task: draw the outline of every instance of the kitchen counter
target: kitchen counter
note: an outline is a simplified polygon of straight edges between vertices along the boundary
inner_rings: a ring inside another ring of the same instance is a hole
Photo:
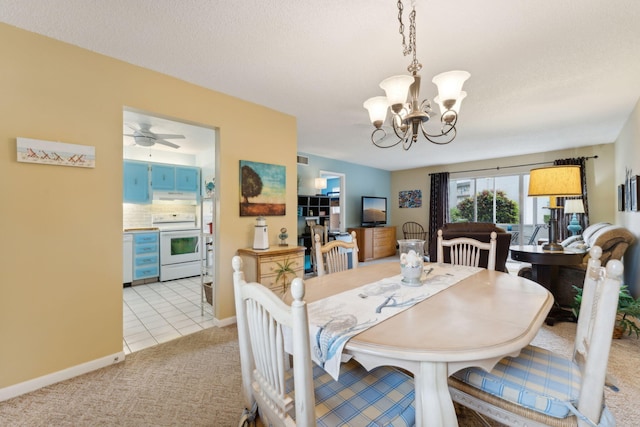
[[[159,231],[159,227],[140,227],[136,228],[125,228],[122,232],[127,233],[142,232]]]

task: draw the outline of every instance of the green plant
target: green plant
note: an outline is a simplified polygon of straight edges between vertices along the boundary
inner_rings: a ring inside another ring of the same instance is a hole
[[[620,287],[616,323],[616,327],[622,331],[622,334],[630,335],[635,334],[637,338],[640,338],[640,328],[636,322],[636,321],[640,320],[640,298],[635,300],[631,294],[630,294],[626,285]],[[578,317],[581,303],[582,301],[582,289],[576,286],[572,286],[576,292],[572,309],[574,316]]]
[[[275,280],[277,284],[282,279],[282,293],[285,294],[288,288],[289,283],[288,282],[288,275],[291,274],[295,275],[295,271],[291,267],[293,263],[288,257],[282,262],[275,262],[278,268],[274,271],[277,273]]]

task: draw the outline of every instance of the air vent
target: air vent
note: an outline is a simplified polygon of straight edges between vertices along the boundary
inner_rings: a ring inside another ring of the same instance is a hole
[[[308,166],[309,162],[309,158],[305,156],[298,155],[297,158],[297,164],[302,165]]]

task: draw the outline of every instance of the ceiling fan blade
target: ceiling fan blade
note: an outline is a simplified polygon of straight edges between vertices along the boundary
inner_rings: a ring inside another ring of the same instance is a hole
[[[184,139],[185,137],[184,135],[172,134],[154,134],[154,136],[158,139]]]
[[[157,139],[155,142],[158,144],[160,144],[168,146],[174,148],[180,148],[180,146],[168,141],[161,139]]]
[[[125,134],[123,136],[134,137],[137,135],[131,134]]]

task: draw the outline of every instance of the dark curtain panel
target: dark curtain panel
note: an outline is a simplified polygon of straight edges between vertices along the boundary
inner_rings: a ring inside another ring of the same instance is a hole
[[[448,194],[449,188],[449,172],[443,172],[441,173],[435,173],[431,174],[430,192],[430,207],[429,230],[429,235],[430,245],[429,243],[430,258],[433,262],[436,259],[435,244],[437,237],[437,230],[441,228],[445,223],[449,221],[449,208],[448,210],[449,200]]]
[[[586,162],[587,158],[583,157],[577,158],[559,159],[554,161],[554,165],[579,165],[580,169],[582,189],[582,197],[585,213],[576,215],[580,218],[580,224],[583,231],[589,224],[588,216],[589,214],[587,192],[586,167]],[[570,234],[567,228],[571,219],[572,214],[564,214],[562,215],[558,215],[558,223],[559,233],[558,240],[561,241],[567,238]],[[564,206],[565,198],[557,197],[558,206]]]

